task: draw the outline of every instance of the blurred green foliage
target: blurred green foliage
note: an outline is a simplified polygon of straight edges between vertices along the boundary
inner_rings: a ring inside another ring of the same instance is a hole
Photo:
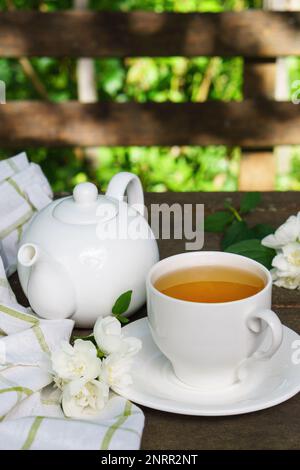
[[[25,149],[32,160],[41,164],[55,191],[70,190],[78,181],[93,180],[105,189],[109,180],[113,174],[121,170],[132,170],[140,176],[146,189],[151,191],[236,190],[239,167],[240,151],[236,148],[227,148],[223,146],[187,147],[154,147],[101,147],[92,150],[92,158],[81,149]],[[189,59],[182,57],[147,58],[143,57],[122,59],[112,58],[95,60],[98,96],[100,101],[111,100],[122,102],[133,100],[141,102],[152,101],[161,102],[166,100],[175,102],[202,101],[208,99],[229,101],[242,99],[243,60],[239,57],[229,59],[200,57]],[[214,12],[261,7],[262,0],[90,0],[90,8],[96,10],[142,10],[187,12],[191,11]],[[68,58],[59,60],[45,57],[31,59],[31,63],[44,86],[50,100],[57,102],[77,99],[76,68],[76,61]],[[41,99],[30,80],[26,77],[18,60],[8,59],[0,59],[0,79],[6,83],[7,93],[7,100]],[[72,0],[13,0],[15,7],[19,9],[50,11],[74,8]],[[278,189],[300,189],[300,154],[296,148],[290,172],[278,178]],[[290,65],[291,86],[300,75],[300,62],[295,58]],[[0,0],[0,10],[5,10],[12,0]],[[13,153],[0,148],[0,157],[5,158]]]

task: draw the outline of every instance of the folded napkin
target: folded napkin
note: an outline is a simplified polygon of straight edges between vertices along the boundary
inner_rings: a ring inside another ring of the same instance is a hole
[[[32,311],[18,304],[7,280],[1,258],[0,259],[0,449],[48,449],[67,450],[72,449],[91,450],[107,449],[116,450],[139,449],[144,422],[144,417],[142,411],[123,398],[113,395],[99,417],[90,421],[75,420],[64,417],[59,401],[59,391],[51,385],[52,379],[49,373],[49,353],[59,347],[61,340],[69,341],[74,324],[72,320],[43,320],[34,315]]]
[[[8,276],[16,270],[16,257],[19,241],[23,231],[36,211],[40,210],[51,202],[53,196],[51,188],[39,165],[29,162],[25,153],[23,152],[9,159],[0,161],[0,255],[3,261],[6,273]]]
[[[144,422],[144,416],[141,410],[126,400],[113,394],[99,417],[90,421],[77,420],[65,418],[59,402],[59,391],[51,384],[52,380],[49,370],[49,354],[60,346],[62,340],[69,341],[74,324],[72,320],[43,320],[34,315],[32,311],[18,304],[6,277],[3,263],[0,257],[0,450],[32,449],[69,450],[98,450],[102,449],[119,450],[139,449]]]

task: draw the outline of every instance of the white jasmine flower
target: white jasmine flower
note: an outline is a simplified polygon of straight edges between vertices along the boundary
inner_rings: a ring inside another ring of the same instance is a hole
[[[85,418],[97,415],[105,406],[108,400],[109,394],[109,389],[106,383],[97,380],[93,380],[86,382],[80,378],[79,380],[71,381],[64,387],[62,395],[62,406],[64,413],[67,417],[78,418]]]
[[[283,287],[287,289],[299,289],[300,283],[300,276],[298,277],[284,276],[280,276],[279,277],[278,272],[274,271],[272,274],[274,284],[278,286],[279,287]]]
[[[300,243],[296,242],[288,244],[282,248],[274,258],[272,262],[273,269],[272,274],[274,284],[280,287],[284,287],[290,289],[295,289],[300,287]]]
[[[63,381],[67,381],[82,378],[86,381],[96,378],[100,374],[101,368],[101,361],[97,356],[97,350],[92,342],[79,339],[74,342],[74,346],[71,346],[68,342],[63,342],[60,349],[53,352],[51,357],[52,361],[52,367],[54,372],[57,377],[56,382],[59,388],[63,388]]]
[[[107,358],[103,360],[103,364],[99,380],[104,382],[108,384],[111,388],[124,387],[128,386],[132,383],[132,379],[130,374],[130,370],[132,362],[131,358],[114,353],[108,356]]]
[[[262,240],[262,244],[265,246],[276,249],[279,249],[290,243],[297,242],[295,241],[300,241],[300,212],[295,216],[290,216],[285,223],[280,226],[275,232],[274,234],[269,235]]]
[[[272,262],[272,266],[278,270],[281,271],[282,275],[288,276],[289,275],[293,275],[295,276],[300,275],[300,243],[293,242],[295,243],[290,243],[283,247],[281,251],[274,257]]]
[[[141,347],[141,343],[138,339],[129,337],[124,339],[122,332],[121,323],[113,316],[108,316],[104,318],[100,317],[95,324],[93,333],[97,344],[101,351],[107,354],[119,353],[123,355],[132,355],[136,354]]]
[[[296,216],[292,216],[287,219],[287,221],[278,228],[273,235],[269,235],[262,240],[262,245],[276,249],[276,254],[272,261],[273,268],[271,272],[274,284],[280,287],[284,287],[290,289],[300,288],[300,211]]]
[[[99,348],[106,354],[110,354],[116,352],[120,350],[122,343],[121,323],[113,316],[108,316],[104,318],[100,317],[95,323],[93,333],[94,333],[94,337]]]
[[[287,260],[294,268],[300,275],[300,239],[299,242],[290,243],[284,247],[283,247],[282,251]]]

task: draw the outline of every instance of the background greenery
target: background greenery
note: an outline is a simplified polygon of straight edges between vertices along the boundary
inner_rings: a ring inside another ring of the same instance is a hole
[[[197,147],[186,146],[169,148],[153,147],[100,147],[87,153],[84,149],[26,149],[31,159],[41,164],[55,191],[71,189],[77,182],[89,179],[98,183],[104,189],[112,175],[121,170],[132,170],[140,176],[146,189],[151,191],[224,190],[236,190],[240,156],[240,149],[221,146]],[[142,58],[115,59],[114,58],[95,60],[98,96],[100,100],[114,100],[120,102],[135,100],[140,102],[151,101],[161,102],[167,100],[175,102],[193,101],[198,102],[212,99],[228,101],[242,99],[243,60],[239,57],[230,59],[200,57],[189,59],[183,57],[169,58]],[[90,0],[90,8],[96,10],[120,10],[127,11],[139,9],[145,10],[186,12],[191,11],[214,12],[261,7],[262,0]],[[45,57],[31,59],[31,63],[40,79],[50,100],[58,102],[77,99],[76,76],[76,61],[67,58],[60,60]],[[40,99],[42,98],[24,72],[20,61],[11,59],[0,59],[0,79],[6,83],[7,91],[7,100]],[[0,10],[12,8],[50,11],[73,8],[73,2],[69,0],[0,0]],[[300,189],[300,150],[295,146],[290,166],[277,175],[277,189]],[[300,60],[292,57],[289,61],[291,92],[293,82],[300,78]],[[5,158],[13,153],[0,148],[0,158]]]

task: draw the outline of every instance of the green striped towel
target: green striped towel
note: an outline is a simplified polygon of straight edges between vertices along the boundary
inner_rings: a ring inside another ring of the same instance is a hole
[[[51,202],[53,196],[51,188],[39,165],[29,162],[24,151],[14,157],[0,161],[0,255],[4,263],[5,269],[8,275],[15,271],[16,267],[16,260],[18,244],[23,231],[29,223],[33,215],[36,211],[40,210]]]
[[[51,382],[49,354],[59,346],[62,340],[69,341],[74,324],[72,320],[41,320],[29,310],[18,304],[6,278],[3,264],[0,257],[0,450],[35,449],[67,450],[71,449],[88,450],[105,449],[116,450],[139,449],[144,422],[144,416],[141,410],[123,398],[113,394],[105,408],[97,419],[92,421],[73,420],[64,417],[59,401],[58,390],[53,387]]]

